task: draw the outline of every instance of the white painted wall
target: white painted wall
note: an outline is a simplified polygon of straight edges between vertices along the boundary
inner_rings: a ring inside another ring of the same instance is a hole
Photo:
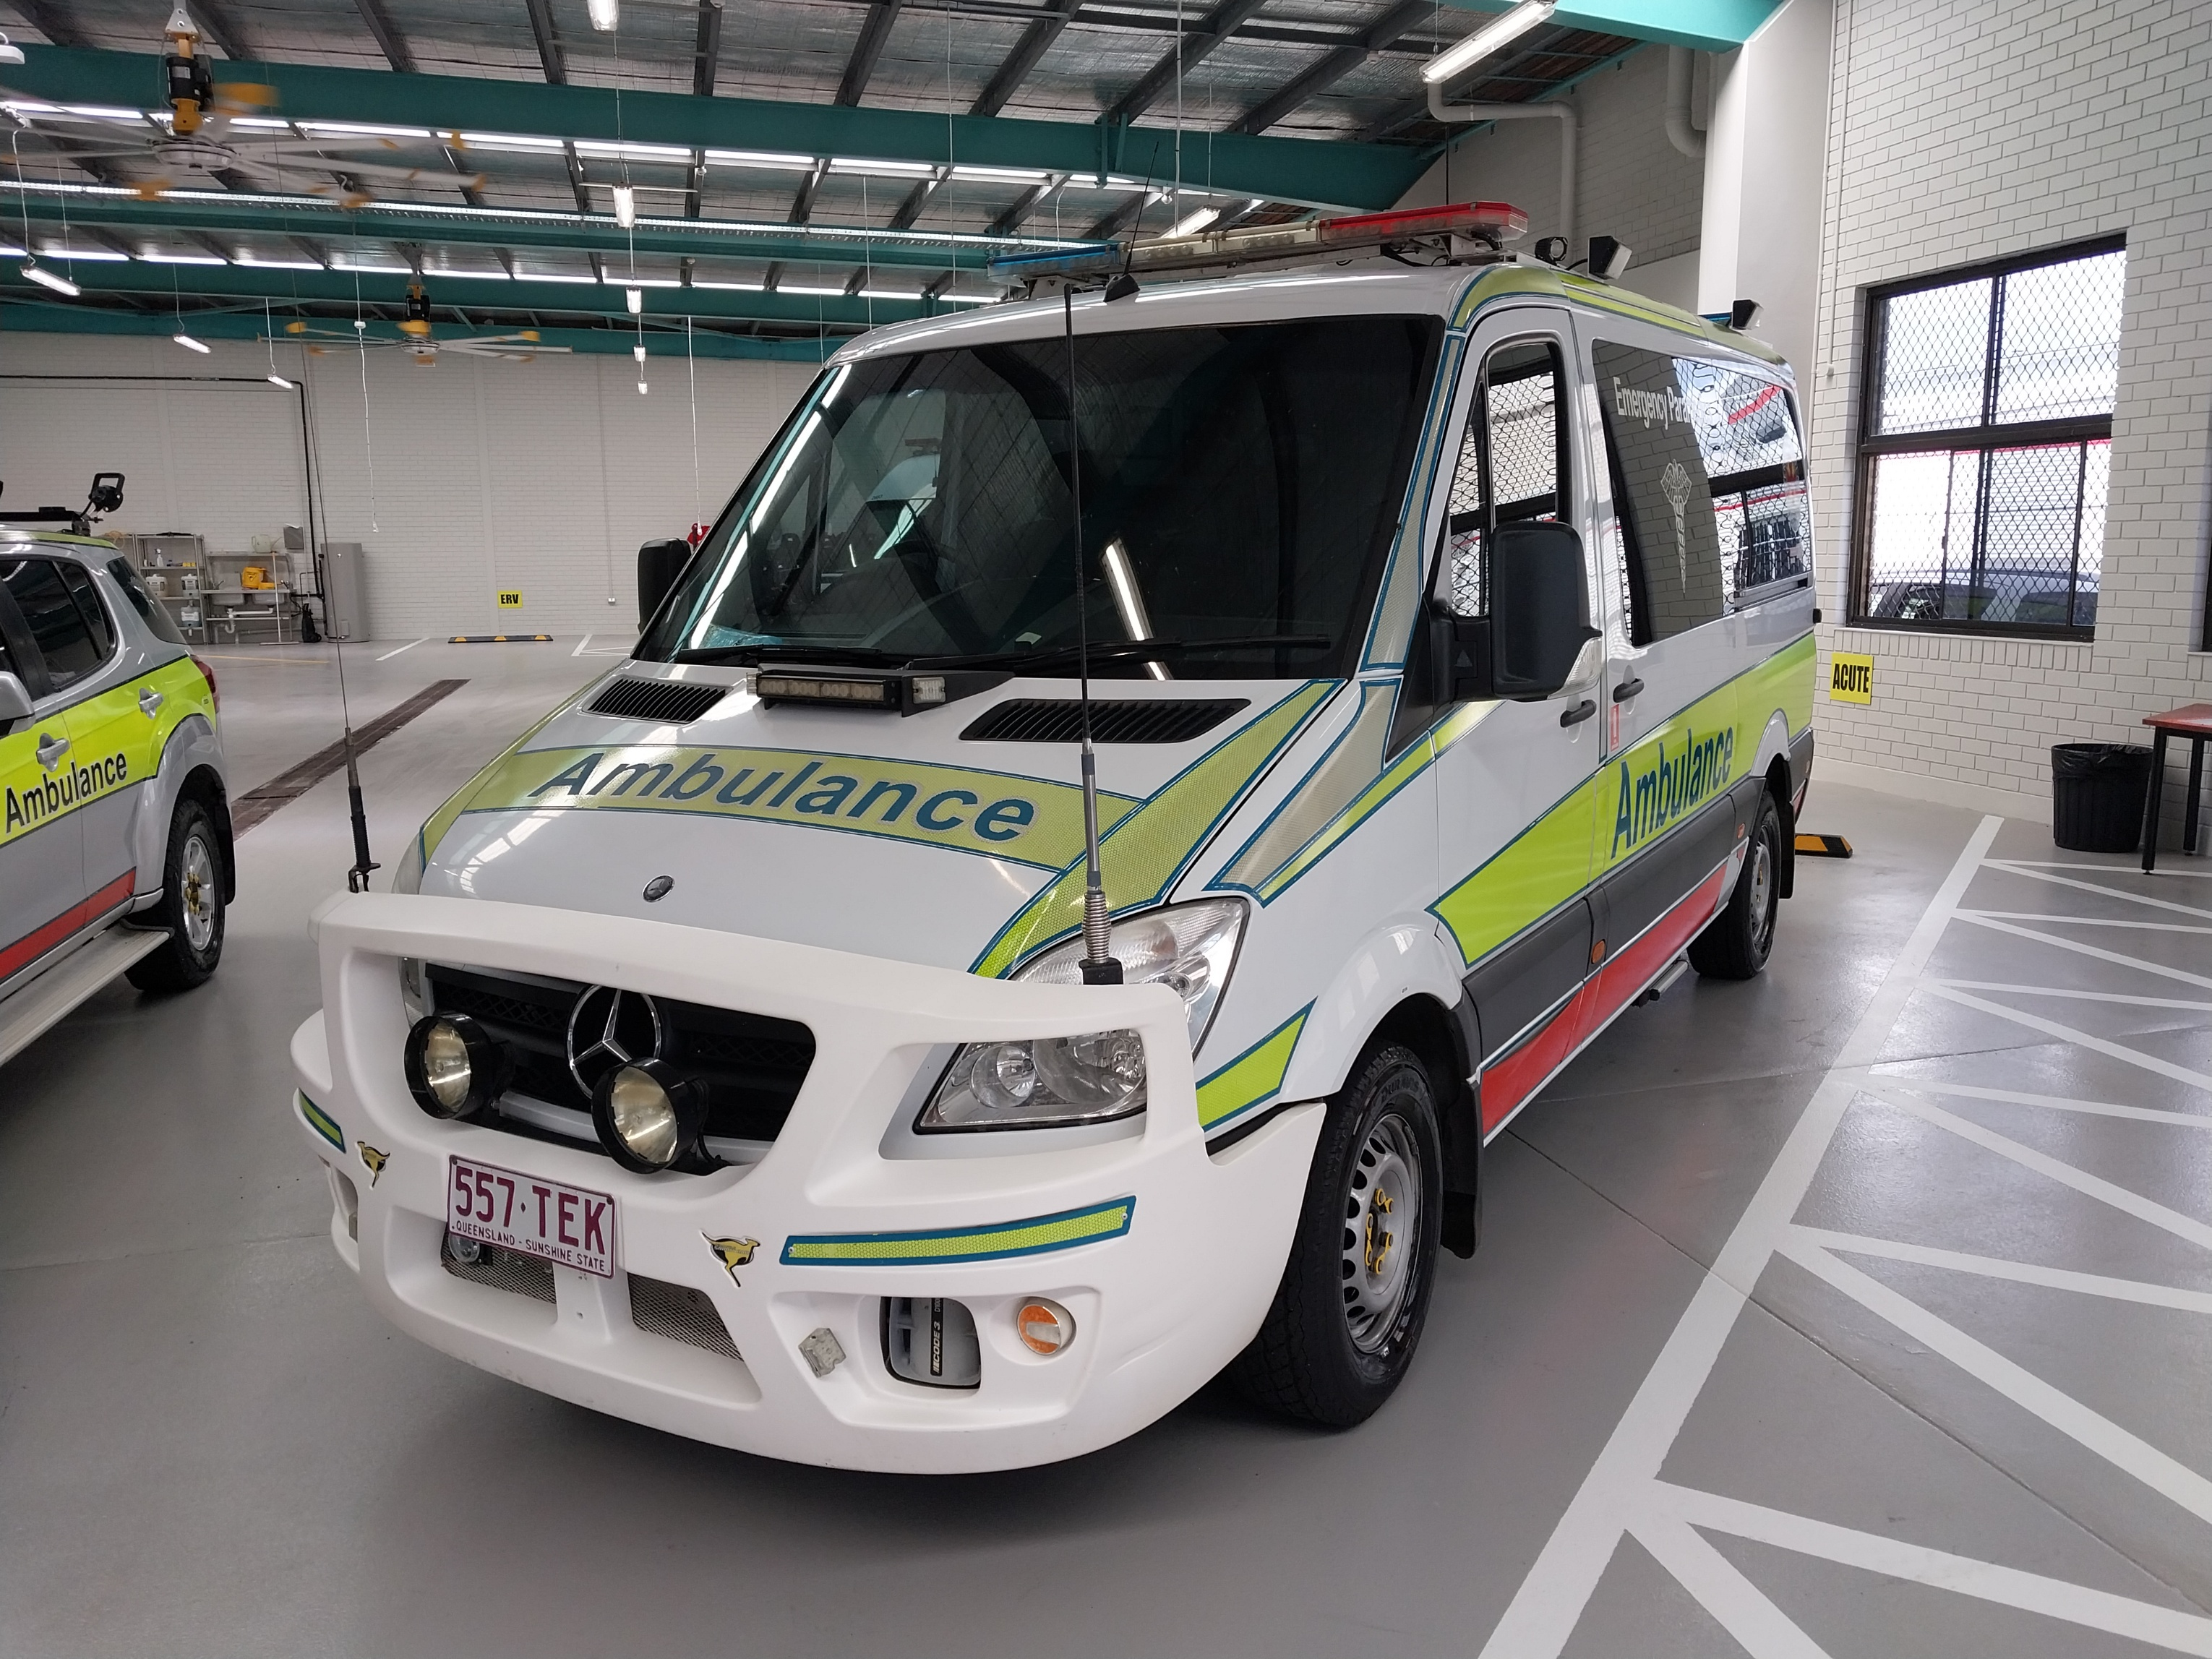
[[[709,521],[813,375],[807,365],[701,359],[697,368],[697,482],[695,492],[692,407],[684,358],[655,356],[647,363],[648,395],[635,392],[635,366],[629,358],[583,355],[523,365],[449,357],[425,368],[393,352],[369,355],[366,415],[358,356],[306,357],[295,346],[277,348],[284,373],[306,379],[313,400],[329,540],[360,541],[368,551],[370,630],[379,639],[520,629],[558,634],[635,628],[635,550],[644,539],[685,533],[696,508]],[[78,504],[95,468],[126,472],[126,502],[108,529],[199,532],[219,550],[238,550],[306,517],[297,398],[270,386],[107,386],[0,380],[0,505]],[[264,374],[269,360],[263,347],[216,343],[211,357],[192,356],[167,340],[12,333],[0,337],[0,374]],[[502,586],[523,591],[523,611],[497,611],[493,594]]]
[[[2066,740],[2146,741],[2142,715],[2212,696],[2212,659],[2195,651],[2203,612],[2212,467],[2212,300],[2205,246],[2212,213],[2212,159],[2204,103],[2212,9],[2185,0],[2015,0],[1999,12],[1981,0],[1838,0],[1827,160],[1831,209],[1821,264],[1821,311],[1813,393],[1816,509],[1822,546],[1821,684],[1832,648],[1875,656],[1872,707],[1816,702],[1820,773],[1965,805],[2045,816],[2051,744]],[[2095,642],[2078,645],[1844,628],[1866,285],[2114,231],[2127,234],[2128,261],[2106,543]],[[2183,749],[2168,778],[2169,839],[2179,817]]]
[[[1580,122],[1574,258],[1581,257],[1590,234],[1613,234],[1635,250],[1635,264],[1623,285],[1641,290],[1638,271],[1694,252],[1699,245],[1702,164],[1675,151],[1664,133],[1667,49],[1650,46],[1591,76],[1563,96],[1577,110]],[[1541,237],[1562,233],[1559,219],[1559,130],[1555,119],[1534,118],[1505,121],[1464,137],[1415,185],[1400,205],[1419,206],[1470,200],[1504,200],[1523,209],[1531,221],[1524,250]],[[1680,291],[1679,273],[1665,283]]]

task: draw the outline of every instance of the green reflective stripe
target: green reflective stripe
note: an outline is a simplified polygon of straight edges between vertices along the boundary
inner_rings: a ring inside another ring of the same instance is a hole
[[[783,1265],[868,1263],[912,1265],[976,1261],[1055,1251],[1126,1235],[1132,1223],[1135,1200],[1131,1196],[1092,1207],[977,1228],[959,1228],[917,1231],[790,1237],[780,1256]]]
[[[462,811],[623,811],[748,819],[884,837],[1055,870],[1080,857],[1083,844],[1081,791],[1075,785],[994,771],[861,755],[772,749],[642,744],[532,750],[509,755],[496,763]],[[1101,824],[1118,824],[1139,803],[1129,796],[1100,794]]]
[[[1200,1127],[1208,1132],[1275,1097],[1279,1091],[1298,1037],[1313,1006],[1309,1002],[1283,1024],[1198,1084],[1196,1098]]]
[[[425,822],[418,833],[418,842],[425,867],[461,813],[471,807],[502,764],[522,750],[530,739],[569,706],[566,699],[538,720],[493,761],[451,796]]]
[[[1337,682],[1311,681],[1229,737],[1101,836],[1100,856],[1105,889],[1117,914],[1155,905],[1165,896],[1249,787],[1337,688]],[[1073,930],[1081,921],[1085,873],[1079,839],[1074,856],[1055,878],[1002,928],[969,970],[988,978],[1000,976],[1033,949]]]
[[[1784,360],[1769,343],[1712,324],[1700,316],[1580,274],[1542,271],[1524,267],[1502,267],[1477,277],[1464,293],[1450,325],[1456,330],[1467,328],[1479,312],[1496,301],[1516,298],[1572,302],[1646,323],[1781,367]]]
[[[1429,908],[1456,940],[1464,962],[1469,965],[1583,890],[1589,882],[1595,780],[1586,780]]]
[[[344,1137],[339,1125],[302,1092],[295,1091],[296,1103],[305,1121],[322,1137],[342,1152],[344,1149]]]

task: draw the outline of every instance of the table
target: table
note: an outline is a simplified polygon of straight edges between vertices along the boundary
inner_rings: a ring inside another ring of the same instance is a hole
[[[2142,723],[2154,729],[2154,755],[2147,796],[2142,867],[2147,873],[2154,868],[2167,743],[2170,736],[2184,736],[2192,742],[2183,841],[2185,853],[2197,852],[2200,802],[2205,745],[2212,738],[2212,703],[2199,702],[2144,718]]]

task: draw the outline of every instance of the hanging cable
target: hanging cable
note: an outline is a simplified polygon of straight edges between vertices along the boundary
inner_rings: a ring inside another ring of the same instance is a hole
[[[696,358],[694,345],[694,319],[687,314],[685,320],[687,367],[690,386],[692,460],[694,477],[694,508],[692,528],[696,537],[703,525],[701,516],[702,507],[696,390]]]

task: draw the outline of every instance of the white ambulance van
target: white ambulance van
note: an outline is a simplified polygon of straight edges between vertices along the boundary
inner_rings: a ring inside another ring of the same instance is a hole
[[[1223,1370],[1261,1404],[1330,1425],[1360,1422],[1392,1393],[1419,1341],[1440,1251],[1475,1248],[1483,1146],[1621,1011],[1685,970],[1746,978],[1767,961],[1812,757],[1814,580],[1802,433],[1789,368],[1758,341],[1607,283],[1497,252],[1520,216],[1486,206],[1207,240],[1228,274],[1160,282],[1158,245],[1114,256],[1115,287],[877,330],[836,355],[652,614],[634,656],[528,732],[423,825],[391,893],[336,898],[317,915],[325,1007],[294,1038],[295,1123],[330,1171],[335,1245],[381,1312],[430,1346],[554,1395],[704,1441],[807,1462],[914,1473],[986,1470],[1075,1456],[1142,1429]],[[1121,983],[1085,971],[1084,637],[1102,878]],[[1299,236],[1328,257],[1266,270]]]

